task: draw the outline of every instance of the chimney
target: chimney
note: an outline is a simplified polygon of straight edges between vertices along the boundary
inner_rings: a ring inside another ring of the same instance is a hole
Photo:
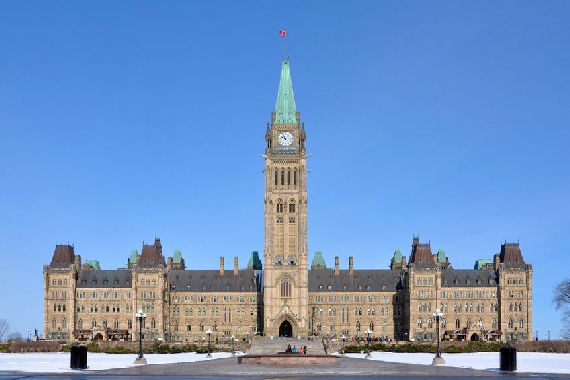
[[[353,258],[351,255],[349,258],[349,275],[353,275],[354,271],[353,264]]]
[[[334,273],[335,275],[339,275],[339,258],[337,255],[335,258],[335,266]]]
[[[220,276],[223,276],[224,274],[224,257],[222,256],[220,256]]]
[[[238,268],[238,258],[236,255],[234,258],[234,274],[236,277],[239,273]]]

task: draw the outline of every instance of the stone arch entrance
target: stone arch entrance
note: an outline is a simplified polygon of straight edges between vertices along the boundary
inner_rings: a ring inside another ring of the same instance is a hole
[[[479,341],[480,339],[479,335],[475,333],[471,335],[470,340],[473,341]]]
[[[292,337],[293,335],[293,328],[291,324],[288,320],[284,320],[281,324],[279,328],[279,336],[282,337]]]
[[[93,339],[93,340],[98,341],[102,341],[103,339],[103,335],[100,333],[99,333],[95,335]]]

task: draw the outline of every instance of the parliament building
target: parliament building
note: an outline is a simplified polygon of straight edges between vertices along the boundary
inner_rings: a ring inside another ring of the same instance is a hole
[[[175,251],[171,257],[164,257],[160,238],[131,253],[124,268],[103,271],[96,260],[82,260],[72,245],[56,245],[50,264],[44,266],[44,338],[65,341],[106,340],[138,340],[138,328],[135,313],[141,308],[147,315],[142,327],[144,340],[158,340],[170,342],[190,342],[203,341],[208,330],[213,332],[215,341],[228,341],[232,336],[241,339],[258,334],[269,336],[293,336],[324,335],[338,338],[370,335],[387,340],[429,342],[436,341],[436,324],[432,314],[438,309],[442,310],[441,335],[443,340],[483,340],[487,341],[532,340],[532,266],[525,262],[518,243],[501,243],[499,252],[486,259],[477,259],[473,269],[455,269],[443,250],[432,251],[431,245],[414,236],[408,258],[397,249],[382,269],[354,269],[353,256],[349,257],[348,267],[341,268],[338,256],[329,267],[320,252],[315,253],[309,266],[307,226],[308,215],[306,131],[296,106],[290,72],[290,61],[283,60],[276,104],[265,133],[264,247],[262,263],[257,252],[252,252],[247,266],[240,266],[236,256],[228,268],[221,256],[218,270],[189,270],[180,251]]]

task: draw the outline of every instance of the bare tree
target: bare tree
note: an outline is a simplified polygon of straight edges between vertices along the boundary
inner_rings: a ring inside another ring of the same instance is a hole
[[[0,319],[0,341],[3,341],[8,332],[10,327],[8,321],[4,319]]]
[[[15,332],[11,332],[8,336],[8,341],[22,341],[23,339],[21,333],[17,331],[13,331]]]
[[[553,301],[556,306],[556,309],[563,311],[563,328],[561,332],[562,336],[566,339],[570,339],[570,279],[566,279],[557,285],[554,291],[554,296]]]

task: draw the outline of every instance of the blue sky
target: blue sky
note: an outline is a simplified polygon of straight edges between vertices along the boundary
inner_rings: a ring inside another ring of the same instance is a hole
[[[0,280],[1,318],[7,318],[16,331],[43,327],[42,265],[49,263],[55,244],[71,242],[83,259],[98,259],[106,269],[124,266],[130,251],[160,235],[166,255],[180,248],[189,268],[217,268],[219,256],[238,257],[244,266],[251,250],[263,251],[263,153],[265,128],[275,103],[282,54],[289,54],[297,104],[306,127],[309,158],[309,250],[322,250],[329,266],[338,254],[344,267],[352,254],[357,268],[386,268],[396,247],[408,256],[413,233],[431,241],[433,250],[444,248],[455,268],[470,268],[477,258],[491,258],[503,241],[520,241],[524,256],[534,267],[534,327],[542,338],[548,329],[557,337],[561,324],[551,302],[553,286],[568,275],[567,241],[570,230],[570,176],[568,150],[570,111],[570,3],[566,1],[488,1],[456,1],[260,2],[0,1],[0,233],[2,264]],[[284,27],[289,33],[285,48],[277,32]]]

